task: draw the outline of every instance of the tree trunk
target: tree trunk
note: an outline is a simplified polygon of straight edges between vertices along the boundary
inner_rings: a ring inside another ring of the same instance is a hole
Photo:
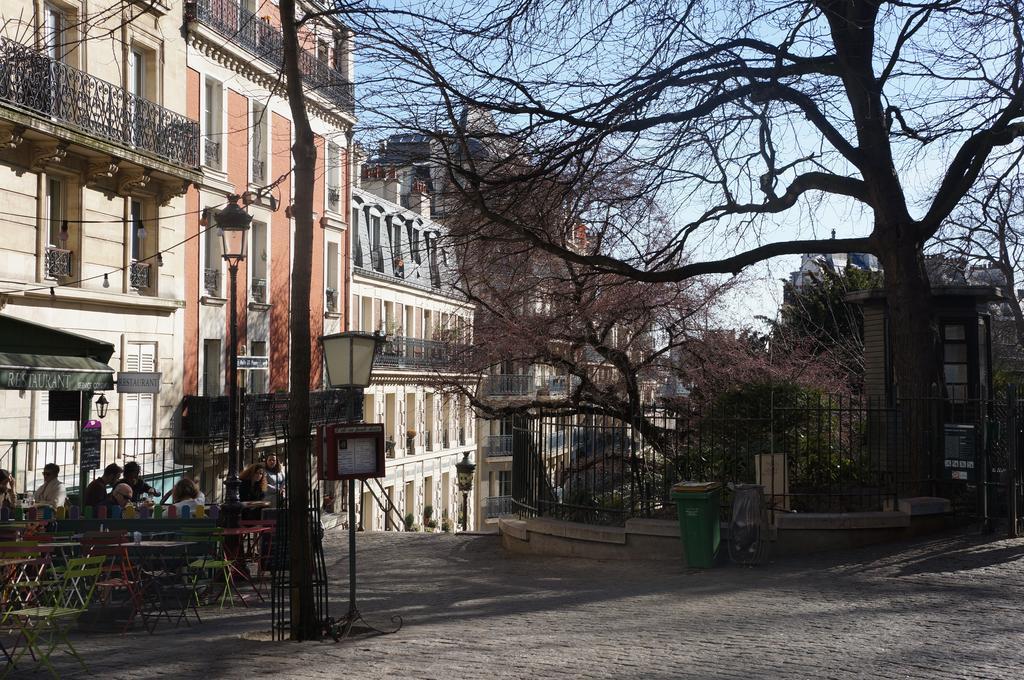
[[[939,336],[932,303],[930,286],[919,244],[909,239],[883,245],[879,250],[881,262],[884,268],[894,374],[894,395],[900,416],[900,432],[892,470],[900,495],[931,493],[928,487],[930,451],[936,440],[934,436],[940,404],[938,399],[944,392]],[[895,228],[881,233],[899,233]]]
[[[299,61],[300,48],[298,43],[294,0],[279,0],[283,34],[284,74],[294,130],[292,183],[293,191],[293,216],[295,225],[290,304],[290,388],[288,441],[289,491],[288,533],[291,619],[290,638],[297,641],[317,639],[319,634],[314,605],[312,576],[313,564],[309,510],[310,504],[310,441],[309,388],[311,371],[310,330],[310,298],[313,232],[313,188],[315,180],[316,149],[306,110]]]

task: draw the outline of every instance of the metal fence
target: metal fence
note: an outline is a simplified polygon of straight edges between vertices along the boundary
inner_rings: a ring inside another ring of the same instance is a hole
[[[1005,480],[1008,467],[1006,412],[1019,413],[1022,404],[980,400],[952,402],[942,399],[905,399],[893,404],[857,398],[768,393],[757,398],[727,400],[699,412],[648,409],[628,422],[604,416],[577,416],[571,419],[536,416],[515,428],[512,439],[514,503],[519,514],[549,516],[588,523],[621,524],[630,517],[654,517],[675,512],[669,490],[677,481],[694,480],[762,484],[771,507],[781,512],[846,512],[894,509],[897,499],[918,494],[949,498],[958,512],[978,513],[987,497],[981,493],[987,482],[998,488]],[[990,497],[993,504],[1003,503],[998,492]],[[723,496],[723,505],[731,503],[729,490]]]

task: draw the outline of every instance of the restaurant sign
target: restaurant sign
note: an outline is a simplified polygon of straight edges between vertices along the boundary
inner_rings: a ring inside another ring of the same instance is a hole
[[[0,389],[16,390],[71,391],[108,390],[113,388],[112,372],[99,363],[88,359],[73,357],[42,357],[35,355],[22,355],[0,354]]]
[[[161,372],[118,372],[116,385],[118,393],[139,394],[158,394],[160,389],[161,376]]]

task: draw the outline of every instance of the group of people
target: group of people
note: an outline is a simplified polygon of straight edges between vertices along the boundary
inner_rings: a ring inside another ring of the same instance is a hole
[[[115,463],[108,464],[102,474],[91,482],[85,489],[84,505],[95,508],[102,506],[123,508],[130,504],[142,502],[147,495],[155,498],[161,493],[142,478],[140,464],[130,460],[123,468]],[[239,491],[241,501],[267,501],[276,508],[285,491],[285,475],[284,468],[275,454],[269,454],[265,461],[249,465],[238,475],[242,482]],[[60,467],[53,462],[43,467],[43,484],[33,492],[32,504],[38,506],[61,507],[65,505],[67,494],[64,484],[59,479]],[[197,505],[205,505],[205,497],[195,480],[183,476],[159,501],[162,505],[169,500],[179,509],[188,505],[193,511]],[[12,510],[18,505],[14,476],[6,470],[0,468],[0,506]]]

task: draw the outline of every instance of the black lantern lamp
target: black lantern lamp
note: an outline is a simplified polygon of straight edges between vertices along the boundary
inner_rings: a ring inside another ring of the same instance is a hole
[[[100,419],[104,418],[107,414],[109,403],[104,394],[101,393],[95,404],[97,408],[97,414]]]
[[[230,194],[227,207],[215,214],[214,218],[222,239],[222,257],[227,262],[230,276],[229,327],[230,337],[228,375],[228,415],[229,421],[228,444],[228,475],[225,481],[226,495],[224,519],[227,527],[237,527],[240,519],[241,507],[239,492],[241,482],[238,476],[239,461],[238,430],[238,400],[237,359],[238,346],[237,297],[236,287],[238,264],[245,259],[247,236],[252,217],[236,204],[240,196]]]
[[[463,531],[468,530],[468,495],[472,490],[475,474],[476,465],[469,460],[469,452],[465,451],[463,457],[463,459],[456,464],[457,479],[458,487],[463,496],[463,505],[462,509],[463,521]]]

